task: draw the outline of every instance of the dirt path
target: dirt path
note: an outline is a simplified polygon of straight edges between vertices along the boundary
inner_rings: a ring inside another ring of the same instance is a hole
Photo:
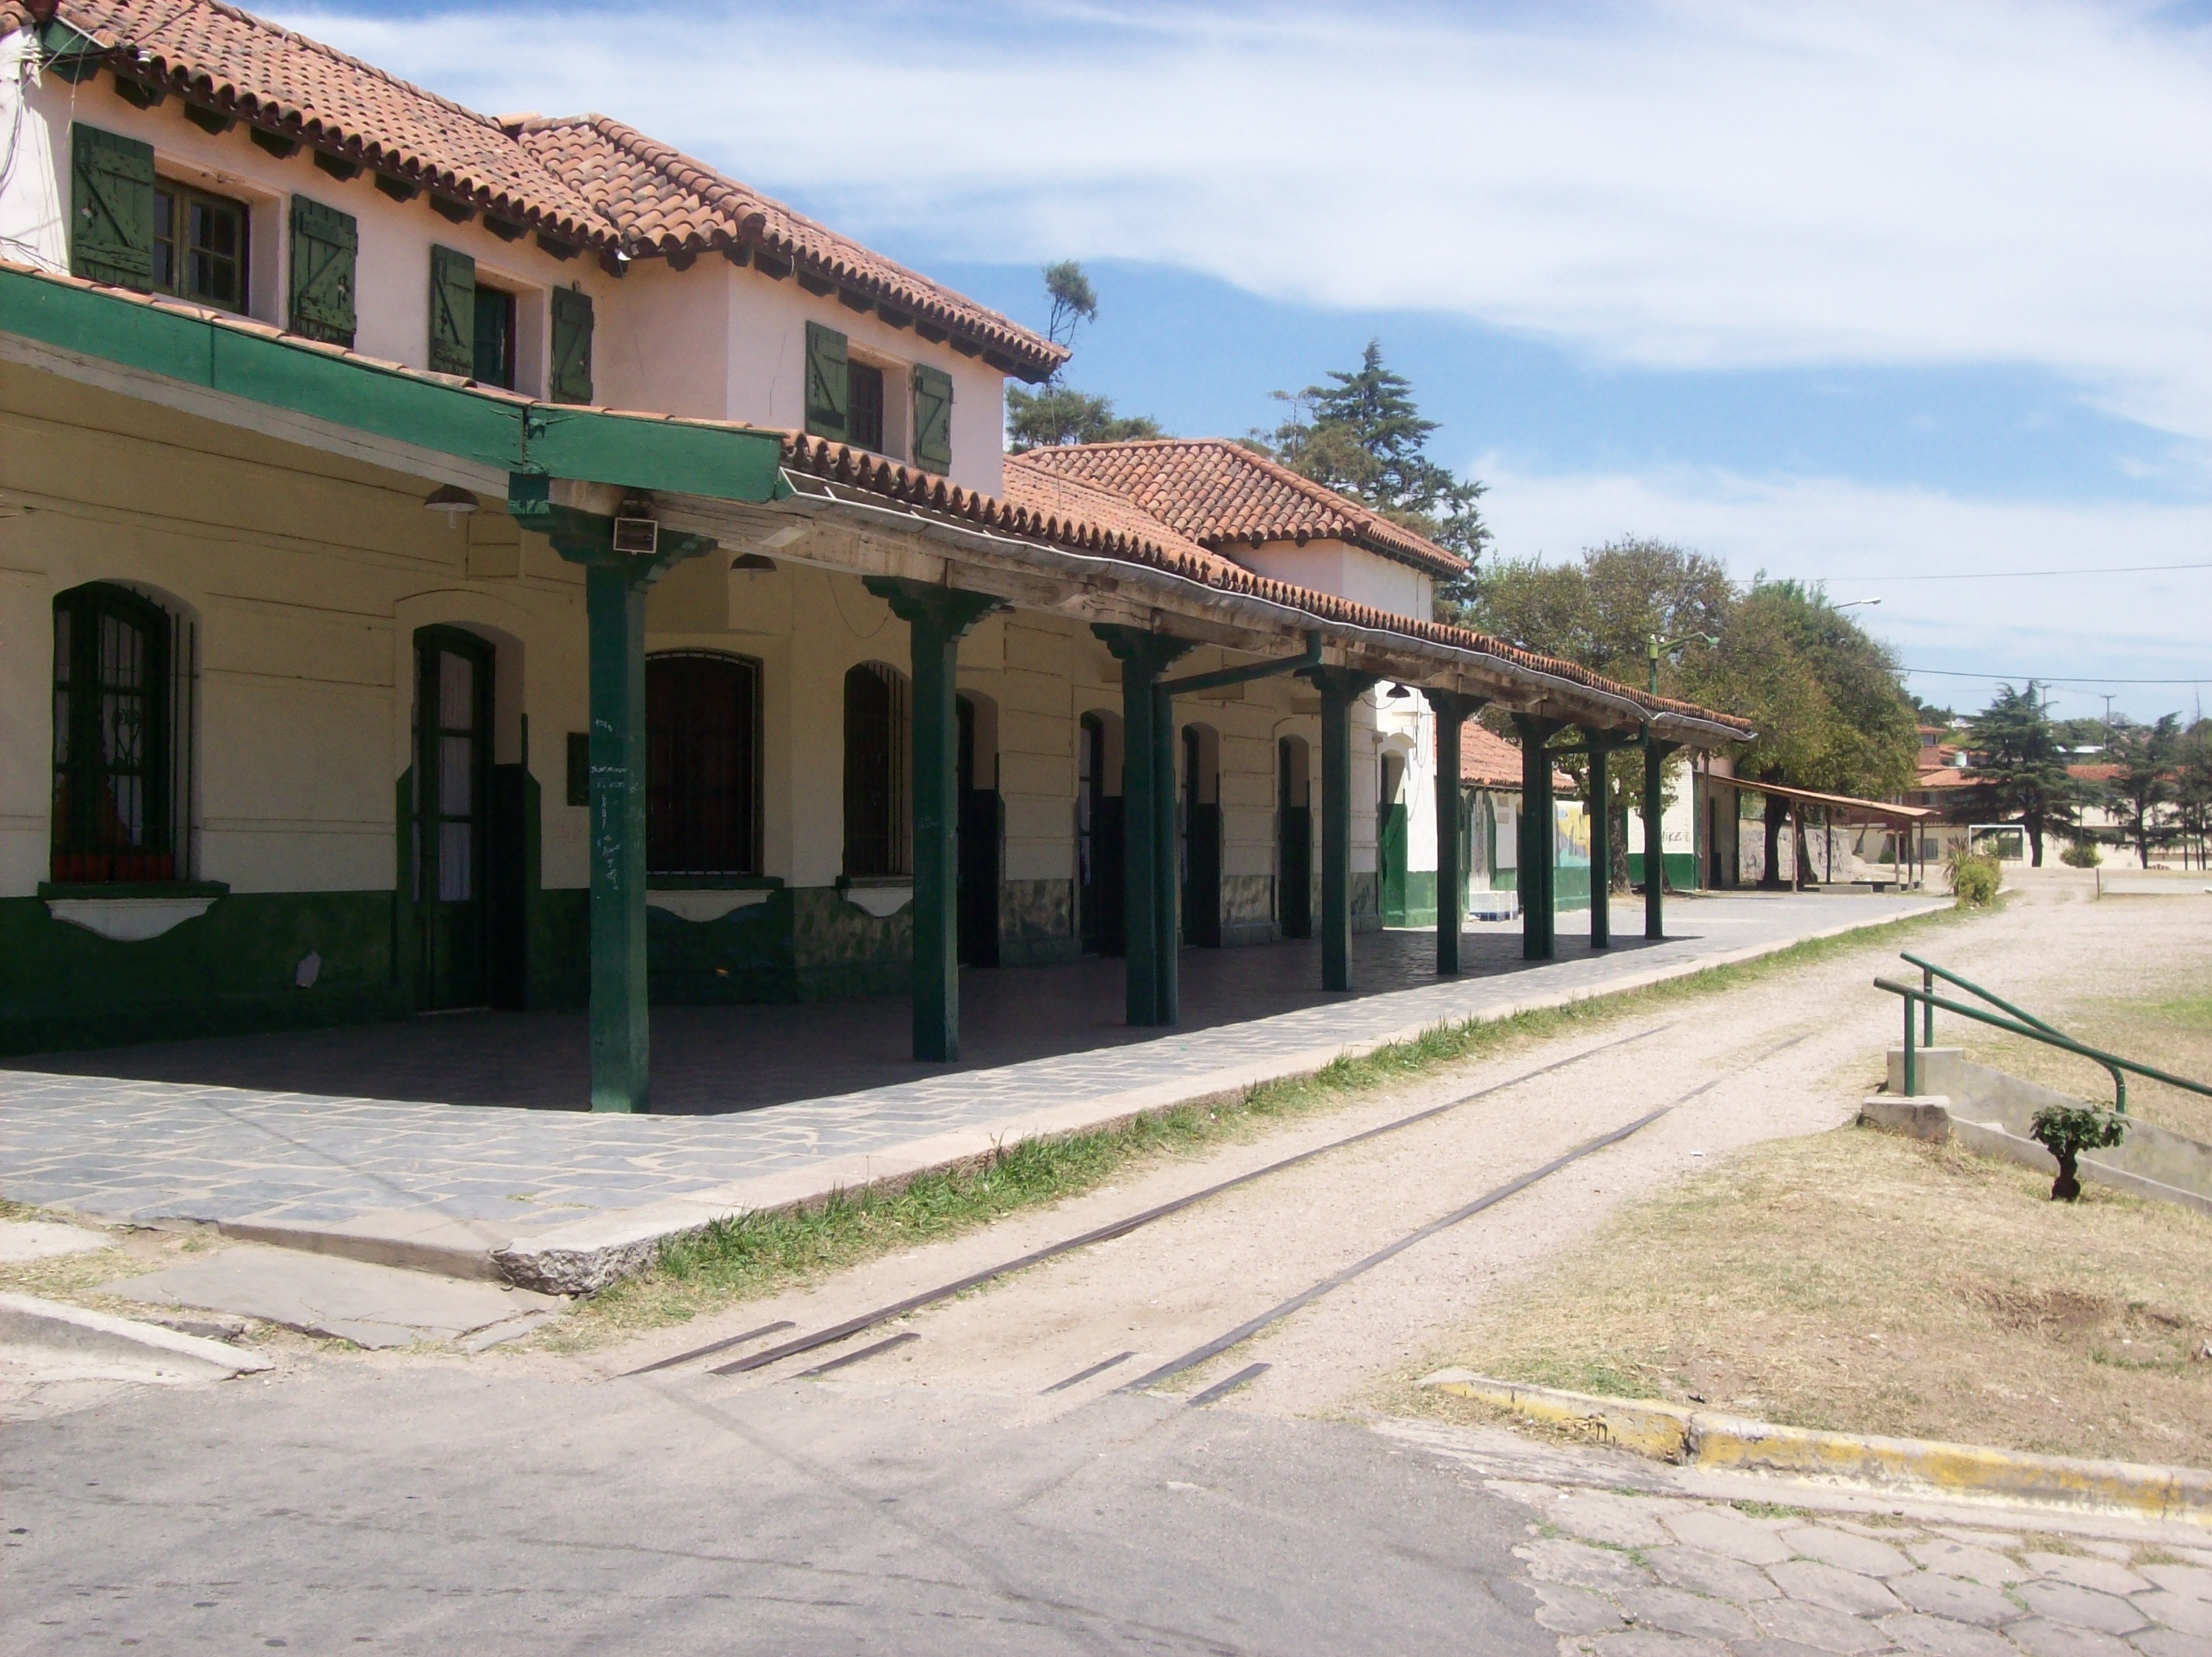
[[[1444,1350],[1484,1297],[1535,1271],[1627,1202],[1733,1147],[1840,1125],[1877,1082],[1899,1017],[1896,1001],[1871,989],[1874,974],[1903,969],[1890,945],[1850,951],[1739,990],[1479,1063],[1189,1162],[1170,1164],[1050,1210],[1021,1215],[963,1239],[879,1261],[824,1284],[646,1338],[586,1362],[607,1374],[781,1319],[811,1330],[1291,1154],[1582,1053],[1588,1056],[1413,1128],[1319,1158],[1113,1241],[1062,1258],[809,1358],[817,1363],[908,1328],[921,1338],[844,1371],[841,1380],[1024,1397],[1038,1414],[1067,1408],[1201,1344],[1485,1191],[1660,1105],[1686,1101],[1649,1129],[1402,1254],[1188,1377],[1199,1386],[1256,1360],[1273,1367],[1237,1398],[1237,1407],[1303,1414],[1346,1408]],[[2071,871],[2033,881],[2003,912],[1931,936],[1937,957],[2033,1008],[2143,958],[2212,960],[2212,915],[2180,901],[2099,903]],[[1088,1382],[1044,1396],[1042,1389],[1125,1350],[1138,1355]]]

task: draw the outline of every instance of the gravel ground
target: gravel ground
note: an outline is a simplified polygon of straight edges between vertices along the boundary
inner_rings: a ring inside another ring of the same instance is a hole
[[[922,1337],[850,1372],[908,1384],[1024,1395],[1041,1411],[1065,1408],[1208,1340],[1491,1187],[1658,1106],[1683,1102],[1649,1129],[1413,1248],[1188,1377],[1200,1385],[1256,1360],[1273,1367],[1236,1398],[1234,1407],[1303,1415],[1386,1405],[1407,1380],[1443,1356],[1475,1306],[1583,1238],[1616,1209],[1735,1146],[1837,1126],[1878,1083],[1898,1015],[1894,999],[1871,988],[1874,974],[1903,969],[1888,944],[1853,950],[1753,984],[1468,1066],[1206,1156],[1166,1165],[1049,1210],[1014,1217],[969,1237],[890,1258],[829,1282],[646,1338],[594,1362],[611,1371],[780,1319],[816,1328],[1282,1156],[1582,1053],[1580,1063],[1504,1089],[1430,1123],[1324,1157],[1109,1243],[1034,1269],[901,1323]],[[2002,911],[1926,935],[1937,958],[2032,1006],[2150,950],[2176,956],[2212,943],[2212,926],[2193,904],[2094,902],[2088,881],[2064,870],[2029,880]],[[1090,1381],[1039,1399],[1039,1390],[1125,1350],[1136,1356]],[[880,1328],[837,1352],[894,1332]]]

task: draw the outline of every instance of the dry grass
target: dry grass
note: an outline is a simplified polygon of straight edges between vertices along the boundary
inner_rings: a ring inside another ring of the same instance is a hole
[[[121,1278],[145,1275],[230,1245],[214,1232],[195,1228],[163,1229],[126,1228],[108,1231],[112,1247],[0,1266],[0,1290],[70,1302],[126,1314],[137,1304],[119,1296],[100,1294],[100,1286]],[[67,1217],[45,1213],[21,1205],[9,1205],[12,1211],[0,1218],[42,1219],[66,1224]]]
[[[2212,1466],[2212,1362],[2195,1356],[2212,1337],[2212,1219],[2094,1187],[2075,1205],[2049,1202],[2047,1180],[2016,1166],[1862,1127],[1759,1145],[1623,1215],[1543,1278],[1489,1309],[1450,1359],[1485,1374],[1589,1392],[1695,1400],[1803,1427],[1953,1440],[2038,1452]]]
[[[2055,1007],[2029,1007],[2079,1041],[2192,1079],[2212,1083],[2212,927],[2207,927],[2203,948],[2166,961],[2131,963],[2125,997],[2089,992]],[[1967,1021],[1938,1015],[1937,1041],[1962,1043],[1973,1060],[2099,1104],[2109,1104],[2112,1094],[2108,1074],[2091,1061],[1980,1026],[1971,1035],[1960,1029]],[[2199,1140],[2212,1141],[2212,1099],[2142,1077],[2129,1078],[2130,1114]]]

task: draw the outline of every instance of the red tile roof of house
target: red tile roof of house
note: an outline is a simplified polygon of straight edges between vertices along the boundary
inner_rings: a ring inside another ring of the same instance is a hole
[[[1304,611],[1322,621],[1491,655],[1524,671],[1551,677],[1647,709],[1704,720],[1751,735],[1750,721],[1613,682],[1577,664],[1538,654],[1469,629],[1394,613],[1259,575],[1206,549],[1200,538],[1181,535],[1170,525],[1165,534],[1145,517],[1118,516],[1111,522],[1060,516],[1046,498],[1030,492],[1023,498],[990,496],[863,450],[804,434],[783,434],[787,470],[861,489],[921,510],[1006,533],[1160,568],[1219,591],[1244,594]],[[1008,475],[1018,475],[1031,455],[1009,460]]]
[[[1081,477],[1129,499],[1150,514],[1211,549],[1327,538],[1349,542],[1446,580],[1465,572],[1465,560],[1364,507],[1236,442],[1220,439],[1161,439],[1032,449],[1018,462],[1063,476]]]
[[[848,301],[874,306],[890,319],[982,347],[980,354],[1001,372],[1041,379],[1069,356],[1066,348],[1041,338],[975,302],[828,229],[817,222],[617,120],[599,114],[562,118],[516,118],[505,124],[522,147],[618,224],[632,250],[679,256],[714,249],[739,249],[795,264],[805,279],[833,285]]]
[[[1517,744],[1475,719],[1469,719],[1462,728],[1461,755],[1461,779],[1463,784],[1493,789],[1519,792],[1523,785],[1522,751]],[[1575,785],[1566,773],[1553,769],[1554,789],[1569,790]]]
[[[818,288],[880,307],[1007,373],[1041,379],[1067,356],[1066,350],[617,121],[598,116],[501,123],[314,40],[214,0],[63,0],[57,15],[100,48],[100,63],[134,81],[550,236],[609,253],[684,255],[712,249],[763,250]],[[21,0],[0,0],[0,35],[25,21]]]

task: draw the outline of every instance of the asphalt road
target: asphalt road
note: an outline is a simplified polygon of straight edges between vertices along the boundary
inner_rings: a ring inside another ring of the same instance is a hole
[[[325,1363],[299,1381],[137,1392],[100,1408],[10,1428],[7,1454],[6,1649],[27,1654],[137,1647],[161,1652],[686,1653],[1555,1653],[1510,1548],[1526,1539],[1527,1512],[1367,1429],[1110,1393],[1047,1417],[1011,1401],[835,1380],[741,1385],[696,1374],[599,1383],[363,1363]]]

